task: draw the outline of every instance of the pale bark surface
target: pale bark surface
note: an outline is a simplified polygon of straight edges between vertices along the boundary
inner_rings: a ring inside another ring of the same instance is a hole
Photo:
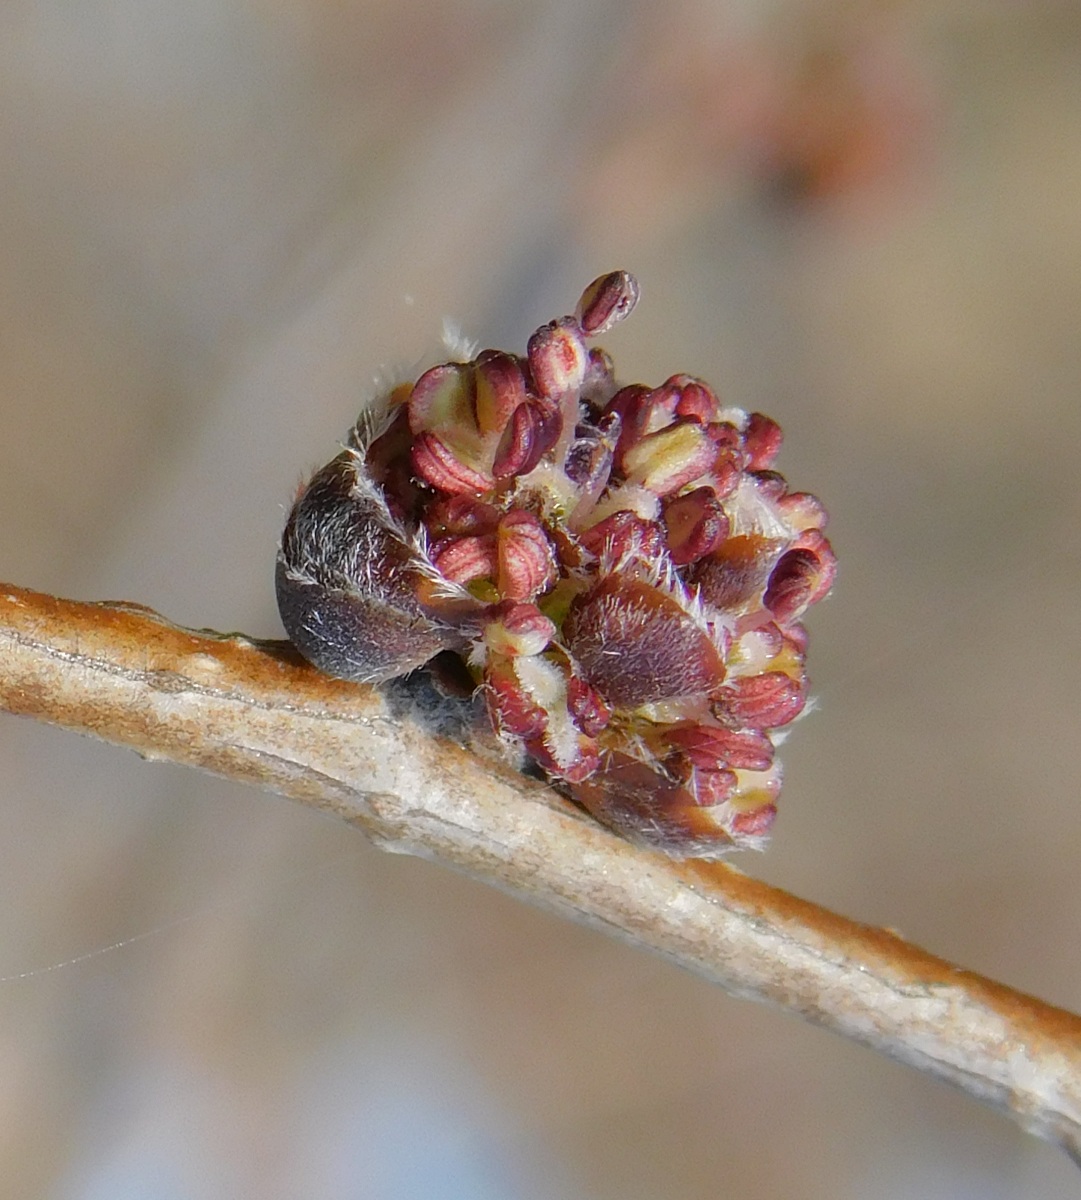
[[[402,698],[329,679],[302,663],[288,645],[181,629],[136,605],[75,603],[8,586],[0,588],[0,705],[7,709],[128,747],[145,757],[189,764],[269,789],[341,816],[387,850],[433,859],[529,901],[651,949],[738,996],[772,1003],[959,1086],[971,1095],[1012,1114],[1023,1127],[1081,1157],[1081,1018],[936,958],[887,931],[859,924],[755,880],[731,866],[673,862],[610,836],[549,789],[432,732],[425,708],[404,712]]]

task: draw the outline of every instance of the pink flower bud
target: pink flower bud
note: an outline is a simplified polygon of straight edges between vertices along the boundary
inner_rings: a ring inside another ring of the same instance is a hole
[[[496,480],[507,480],[523,472],[527,465],[539,460],[540,454],[534,455],[534,448],[536,425],[532,412],[526,403],[522,403],[511,414],[493,459],[493,474]]]
[[[622,270],[602,276],[595,280],[585,289],[576,309],[578,323],[587,337],[595,337],[607,332],[615,325],[629,316],[638,301],[639,291],[637,282],[633,276]]]
[[[414,386],[407,407],[410,428],[415,435],[428,430],[442,435],[454,430],[471,431],[476,430],[475,385],[475,372],[471,364],[452,363],[434,367],[423,374]]]
[[[776,805],[769,803],[750,811],[737,813],[731,818],[730,831],[734,839],[758,840],[764,838],[771,830],[777,814]]]
[[[716,456],[714,444],[701,426],[693,423],[682,423],[673,425],[647,436],[629,448],[623,456],[623,467],[629,481],[638,483],[660,496],[669,495],[706,473],[712,465]]]
[[[748,468],[752,470],[762,470],[770,467],[778,454],[783,440],[783,435],[779,425],[770,418],[760,413],[751,413],[744,434],[744,445],[748,458]]]
[[[578,676],[572,676],[568,683],[568,705],[575,722],[587,736],[596,737],[609,723],[612,713],[611,706],[607,704],[598,692]]]
[[[557,577],[557,562],[552,546],[541,522],[532,512],[516,510],[505,515],[500,521],[497,534],[498,573],[497,582],[500,595],[507,600],[524,600],[533,598],[550,587]]]
[[[474,375],[474,400],[476,425],[481,435],[501,434],[517,409],[526,403],[527,395],[523,373],[518,362],[513,356],[495,351],[484,351],[477,360]]]
[[[484,632],[484,642],[492,653],[508,657],[515,657],[541,654],[547,647],[556,633],[556,626],[533,604],[513,603],[501,607],[498,613],[486,626]]]
[[[489,663],[485,671],[483,698],[492,723],[497,732],[525,739],[538,738],[547,727],[548,720],[547,711],[523,690],[508,660],[499,659]]]
[[[682,419],[695,421],[703,425],[713,424],[720,421],[721,405],[716,393],[704,382],[692,376],[686,375],[677,375],[670,379],[667,385],[678,389],[678,399],[676,407],[676,416]]]
[[[564,764],[555,756],[548,741],[542,737],[525,741],[526,748],[539,765],[550,774],[572,785],[591,778],[597,773],[601,763],[601,759],[594,740],[580,734],[577,738],[573,759],[570,763]]]
[[[829,591],[835,572],[835,564],[831,550],[827,556],[808,549],[796,548],[784,554],[773,569],[763,599],[764,604],[781,624],[796,620],[809,605],[822,598]]]
[[[486,349],[471,362],[438,364],[384,398],[378,418],[358,420],[344,453],[318,473],[298,497],[283,535],[276,582],[283,622],[300,651],[321,668],[349,679],[377,682],[413,670],[447,649],[458,655],[460,672],[478,686],[492,728],[601,821],[629,838],[677,857],[717,857],[732,846],[761,845],[774,819],[781,778],[771,734],[800,714],[806,699],[804,613],[828,592],[837,570],[821,504],[773,470],[782,432],[772,419],[725,406],[705,381],[677,372],[658,386],[618,384],[610,355],[585,343],[630,314],[638,284],[623,271],[596,279],[583,294],[575,314],[539,327],[523,356]]]
[[[665,739],[669,745],[680,750],[695,767],[704,770],[716,770],[727,768],[763,771],[770,767],[774,758],[773,744],[764,734],[754,731],[738,732],[720,727],[700,725],[678,727],[668,732]]]
[[[442,576],[452,583],[463,584],[478,578],[493,578],[496,572],[496,538],[492,535],[447,537],[431,546],[430,555],[432,563]]]
[[[685,566],[713,552],[726,540],[729,530],[729,521],[720,502],[710,488],[702,487],[671,500],[664,506],[663,517],[668,548],[673,562],[678,566]]]
[[[620,510],[580,534],[580,542],[588,552],[598,559],[605,557],[615,562],[633,553],[653,560],[664,554],[664,534],[656,523],[648,521],[628,510]]]
[[[558,400],[578,390],[584,382],[588,363],[588,351],[580,329],[573,319],[565,318],[542,327],[533,334],[528,343],[528,362],[534,386],[542,397]]]
[[[703,807],[710,807],[722,804],[731,798],[738,784],[738,779],[734,772],[723,768],[714,770],[694,769],[685,786],[694,803]]]
[[[634,384],[619,389],[605,407],[605,415],[618,417],[620,422],[620,431],[616,449],[616,460],[622,470],[622,456],[625,450],[639,440],[646,433],[651,411],[650,398],[653,394],[653,390],[644,385]]]
[[[548,401],[531,397],[515,409],[504,431],[494,456],[493,473],[496,479],[505,480],[532,470],[544,455],[555,445],[562,427],[562,419],[558,409]]]
[[[439,539],[449,535],[476,535],[494,532],[501,514],[494,505],[485,503],[470,496],[456,495],[437,499],[428,507],[426,525],[429,537]]]
[[[791,525],[794,530],[801,531],[813,529],[820,530],[825,527],[828,518],[824,507],[816,497],[804,492],[787,493],[777,501],[777,507],[779,511]]]
[[[778,728],[789,723],[804,709],[806,698],[802,685],[783,672],[772,671],[759,675],[740,678],[724,688],[717,698],[718,712],[745,729],[764,730]]]
[[[495,482],[492,476],[475,469],[455,455],[448,446],[432,433],[422,432],[414,440],[411,451],[411,460],[413,469],[420,480],[438,491],[453,495],[480,495],[490,491]]]

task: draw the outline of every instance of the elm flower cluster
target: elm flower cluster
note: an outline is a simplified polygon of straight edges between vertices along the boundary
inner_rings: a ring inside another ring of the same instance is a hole
[[[631,313],[639,292],[633,276],[615,271],[589,285],[573,314],[543,325],[529,339],[525,356],[486,349],[470,361],[443,363],[393,390],[360,418],[344,449],[301,490],[285,528],[276,572],[279,606],[288,635],[308,660],[335,677],[376,683],[408,673],[448,650],[461,657],[496,733],[533,761],[598,820],[634,841],[679,857],[714,858],[734,847],[763,845],[775,815],[782,773],[774,753],[778,734],[806,704],[804,613],[832,586],[836,561],[823,531],[827,514],[813,495],[792,491],[773,467],[782,432],[770,418],[726,405],[700,378],[676,374],[657,387],[617,383],[609,355],[589,343]]]

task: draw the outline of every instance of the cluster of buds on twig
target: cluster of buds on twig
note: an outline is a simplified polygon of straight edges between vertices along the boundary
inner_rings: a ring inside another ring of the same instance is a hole
[[[617,384],[609,355],[588,343],[630,314],[639,293],[632,275],[615,271],[589,285],[574,312],[535,331],[523,356],[486,349],[470,361],[441,363],[391,392],[361,417],[344,450],[301,490],[283,535],[277,578],[279,606],[290,639],[317,667],[342,678],[375,683],[411,672],[446,650],[461,655],[497,735],[521,749],[600,821],[632,839],[679,857],[715,857],[734,846],[761,846],[773,822],[781,775],[775,756],[776,733],[802,712],[806,699],[804,612],[831,588],[836,560],[822,531],[827,515],[814,496],[790,490],[773,467],[782,432],[770,418],[725,405],[705,382],[675,374],[658,387]]]

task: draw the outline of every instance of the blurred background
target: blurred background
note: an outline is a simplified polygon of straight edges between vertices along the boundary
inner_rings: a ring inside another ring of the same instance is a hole
[[[332,454],[381,372],[429,361],[447,313],[484,344],[520,349],[534,326],[571,308],[585,282],[614,267],[637,273],[643,297],[632,321],[605,339],[625,379],[657,383],[678,370],[705,376],[733,403],[770,412],[787,431],[780,468],[828,503],[841,571],[834,598],[813,614],[811,671],[820,706],[787,743],[787,784],[771,850],[740,867],[1062,1006],[1081,1008],[1077,695],[1081,412],[1081,6],[1050,0],[573,0],[354,0],[9,0],[0,10],[0,578],[71,597],[139,600],[188,625],[280,636],[271,585],[276,542],[295,484]],[[425,864],[381,855],[351,829],[276,798],[10,718],[0,719],[0,1152],[5,1195],[70,1200],[180,1200],[224,1197],[521,1200],[1073,1197],[1077,1174],[1058,1153],[948,1089],[780,1014],[731,999],[670,966]]]

